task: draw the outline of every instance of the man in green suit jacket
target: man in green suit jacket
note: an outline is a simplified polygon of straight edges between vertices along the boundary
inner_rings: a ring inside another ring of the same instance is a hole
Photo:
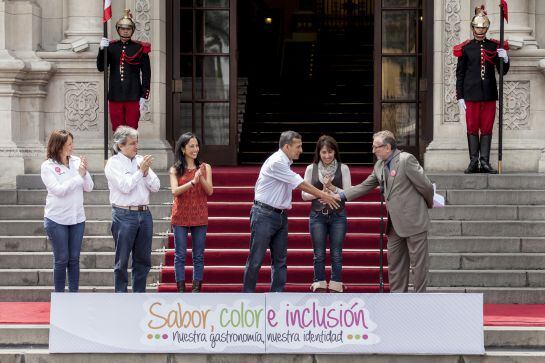
[[[360,184],[347,189],[339,197],[349,201],[359,198],[383,183],[384,197],[388,211],[388,271],[390,292],[408,292],[410,268],[412,267],[414,275],[414,287],[416,292],[426,292],[429,261],[427,235],[430,224],[428,211],[433,205],[433,186],[415,157],[409,153],[397,150],[395,135],[389,131],[381,131],[373,135],[373,152],[378,159],[369,177]]]

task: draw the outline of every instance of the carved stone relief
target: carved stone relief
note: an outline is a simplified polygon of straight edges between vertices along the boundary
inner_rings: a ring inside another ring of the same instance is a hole
[[[529,129],[530,107],[530,81],[506,81],[504,84],[504,130],[525,130]]]
[[[461,7],[460,0],[445,0],[445,29],[444,34],[445,38],[443,54],[444,60],[443,64],[444,82],[444,122],[460,122],[460,113],[456,98],[456,70],[457,58],[452,54],[452,47],[460,43],[461,18],[460,13]]]
[[[65,82],[65,121],[68,129],[76,131],[98,131],[99,102],[98,93],[98,82]]]
[[[151,9],[150,0],[136,0],[135,4],[134,19],[136,25],[136,29],[135,33],[134,38],[138,40],[151,43]],[[141,114],[140,121],[151,121],[152,119],[150,103],[148,99],[144,104],[141,110]]]

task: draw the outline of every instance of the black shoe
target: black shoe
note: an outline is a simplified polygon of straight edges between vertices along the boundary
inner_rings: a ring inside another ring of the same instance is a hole
[[[468,148],[469,152],[470,162],[468,166],[464,171],[465,174],[478,173],[479,171],[479,135],[469,134],[467,135],[468,141]]]
[[[192,284],[192,293],[201,292],[202,285],[202,281],[198,281],[194,280]]]
[[[481,135],[480,140],[480,157],[481,173],[496,174],[499,172],[491,166],[489,162],[490,151],[491,147],[492,135]]]
[[[185,281],[178,281],[176,282],[177,290],[177,291],[181,293],[185,292]]]

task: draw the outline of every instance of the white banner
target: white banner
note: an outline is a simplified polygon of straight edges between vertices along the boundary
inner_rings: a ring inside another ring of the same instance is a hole
[[[118,352],[149,353],[295,353],[374,354],[378,353],[399,354],[484,354],[483,315],[483,294],[261,294],[152,294],[52,293],[49,349],[51,353],[114,353]]]

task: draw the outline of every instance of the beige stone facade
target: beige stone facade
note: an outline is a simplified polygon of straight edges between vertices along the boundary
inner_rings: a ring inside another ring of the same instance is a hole
[[[92,171],[100,171],[103,166],[103,75],[97,71],[95,66],[98,44],[102,34],[102,0],[0,0],[0,165],[3,171],[0,175],[0,188],[14,188],[17,174],[38,172],[44,153],[45,144],[48,133],[55,128],[67,128],[75,134],[76,152],[90,156]],[[510,1],[510,21],[506,28],[506,36],[514,48],[510,53],[511,69],[505,80],[504,171],[545,172],[545,1],[537,0]],[[452,55],[452,46],[470,37],[469,23],[474,7],[479,1],[455,0],[436,0],[434,11],[435,24],[434,55],[434,137],[425,154],[425,165],[428,170],[462,170],[467,164],[467,148],[465,134],[465,122],[458,109],[454,94],[456,60]],[[114,18],[118,18],[124,8],[131,8],[138,27],[136,38],[152,42],[152,94],[140,121],[141,149],[156,156],[156,169],[166,169],[172,158],[170,146],[166,140],[166,1],[152,0],[122,0],[113,2]],[[490,35],[498,36],[498,0],[486,0],[493,26]],[[111,23],[110,35],[116,35]],[[494,148],[492,159],[495,165],[496,157]]]
[[[102,12],[102,0],[2,0],[0,4],[0,131],[0,165],[4,171],[0,176],[0,188],[14,188],[17,174],[38,172],[44,157],[45,144],[50,131],[57,128],[66,128],[75,135],[76,154],[89,155],[91,171],[101,171],[104,165],[103,148],[103,74],[96,71],[96,59],[98,44],[103,33]],[[124,1],[113,1],[113,12],[118,18],[125,7],[131,9],[138,26],[135,38],[153,43],[151,55],[152,75],[151,96],[139,123],[140,145],[143,153],[152,153],[155,157],[155,168],[164,170],[171,161],[170,145],[165,140],[165,118],[166,114],[165,95],[165,2],[149,0],[128,0]],[[116,37],[114,22],[110,22],[109,37]]]

